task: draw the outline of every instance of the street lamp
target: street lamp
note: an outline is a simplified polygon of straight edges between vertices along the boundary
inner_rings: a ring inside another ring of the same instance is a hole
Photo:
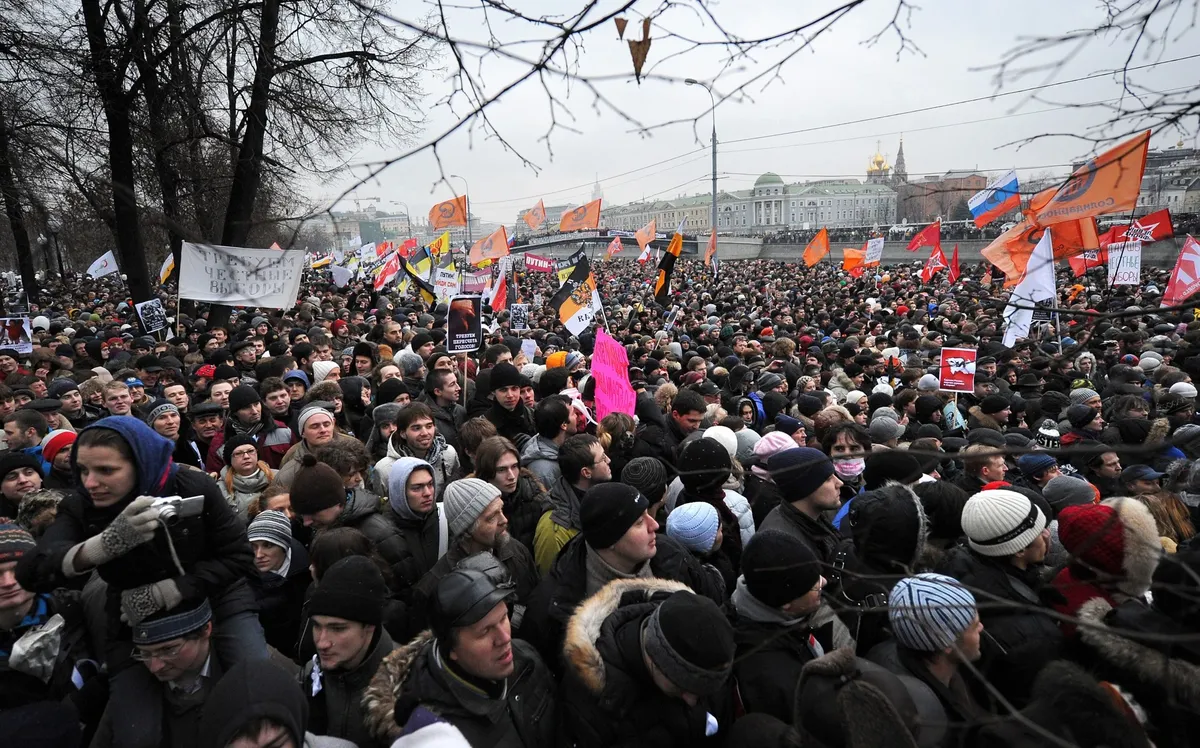
[[[470,213],[469,188],[469,184],[465,178],[461,176],[452,174],[449,178],[456,179],[461,179],[464,183],[464,196],[466,204],[466,220],[469,246],[473,242]]]
[[[61,221],[56,218],[50,218],[47,222],[47,227],[51,234],[57,257],[60,275],[60,278],[65,279],[65,267],[60,245],[57,238],[61,228]]]
[[[717,139],[715,121],[715,98],[710,85],[692,78],[687,78],[684,83],[689,86],[698,85],[704,88],[710,96],[712,119],[712,135],[711,144],[712,166],[712,206],[711,211],[712,231],[716,234],[717,224]]]
[[[410,238],[412,234],[411,225],[411,216],[409,208],[405,202],[401,201],[393,201],[395,205],[403,206],[405,211],[407,233]]]

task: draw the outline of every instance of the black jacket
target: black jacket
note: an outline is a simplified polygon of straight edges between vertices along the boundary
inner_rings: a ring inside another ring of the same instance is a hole
[[[562,647],[568,621],[586,595],[587,583],[587,555],[583,534],[574,537],[564,546],[550,572],[540,583],[528,603],[520,636],[537,647],[547,665],[556,672],[560,672]],[[696,559],[685,548],[665,534],[658,534],[656,555],[649,562],[653,575],[659,579],[680,582],[722,606],[725,602],[725,593],[718,576],[707,573]]]
[[[438,405],[435,398],[426,394],[420,398],[431,410],[437,432],[463,457],[464,453],[460,446],[458,430],[466,419],[467,415],[465,407],[456,403],[444,408]]]
[[[355,670],[330,672],[322,670],[319,675],[320,689],[314,689],[315,661],[306,663],[300,678],[300,684],[309,705],[308,730],[315,734],[342,738],[353,742],[360,748],[383,748],[391,744],[390,740],[373,738],[367,722],[367,710],[364,704],[364,694],[384,659],[396,646],[383,628],[378,626],[372,649],[362,663]]]
[[[483,416],[497,428],[497,434],[513,442],[520,451],[535,432],[533,416],[532,411],[523,403],[519,402],[514,410],[510,411],[495,401]]]
[[[312,580],[309,558],[306,550],[294,537],[291,541],[291,556],[290,565],[286,576],[270,573],[257,572],[249,581],[255,594],[259,612],[258,617],[263,627],[267,643],[286,656],[295,659],[298,639],[303,625],[303,611],[307,591]]]
[[[836,528],[823,517],[813,519],[802,513],[791,502],[783,501],[767,516],[759,530],[778,530],[804,543],[823,564],[829,564],[840,536]]]
[[[976,666],[999,691],[1019,708],[1027,702],[1034,678],[1045,664],[1059,657],[1063,647],[1063,636],[1054,618],[1040,610],[1050,610],[1043,602],[1040,594],[1055,594],[1051,588],[1041,592],[1036,571],[1023,571],[1000,560],[983,556],[962,545],[951,548],[937,570],[958,580],[975,592],[984,629],[981,640],[982,657]],[[989,703],[985,693],[975,692],[980,704]]]
[[[159,495],[204,496],[204,510],[197,517],[181,518],[168,529],[184,573],[181,577],[174,565],[166,532],[160,527],[152,541],[139,545],[126,554],[96,568],[107,585],[108,642],[131,642],[132,631],[120,621],[120,592],[166,579],[174,579],[184,599],[210,598],[215,621],[256,608],[253,594],[247,581],[257,574],[244,526],[224,499],[217,484],[206,474],[195,470],[180,469],[164,483]],[[132,500],[132,496],[110,507],[98,508],[74,492],[60,502],[55,520],[47,529],[34,552],[23,557],[18,565],[17,577],[24,588],[43,592],[76,584],[80,578],[68,578],[62,573],[63,559],[71,548],[102,532]]]
[[[666,696],[654,683],[644,661],[641,644],[642,625],[668,595],[683,588],[680,584],[658,579],[613,581],[578,607],[563,651],[567,666],[562,688],[563,727],[576,748],[672,748],[720,746],[734,717],[731,682],[712,696],[701,698],[693,708],[681,699]],[[706,712],[717,719],[718,732],[706,738]]]
[[[734,623],[735,641],[737,645],[734,663],[734,674],[742,705],[747,713],[767,713],[787,723],[792,723],[796,687],[804,665],[821,654],[833,651],[833,621],[814,629],[805,621],[790,626],[753,621],[739,614]]]
[[[686,437],[679,429],[672,419],[668,417],[662,424],[651,421],[645,421],[639,425],[635,433],[635,441],[632,454],[634,458],[639,457],[655,457],[665,464],[670,472],[674,471],[680,445]]]
[[[389,506],[376,515],[381,522],[372,522],[372,532],[378,532],[378,539],[372,538],[377,549],[390,566],[393,574],[392,586],[394,591],[406,599],[412,589],[438,560],[439,518],[437,507],[421,520],[401,516]]]
[[[519,542],[511,537],[506,544],[492,552],[509,573],[510,579],[514,586],[515,601],[511,607],[512,629],[515,636],[519,631],[525,616],[525,608],[541,580],[531,552]],[[413,589],[410,635],[414,635],[426,627],[426,616],[439,581],[457,567],[469,554],[460,541],[451,545],[446,554],[422,578]]]
[[[550,748],[556,745],[557,713],[557,686],[552,675],[531,646],[519,640],[512,640],[514,671],[505,681],[500,694],[490,694],[448,669],[453,666],[435,650],[438,645],[429,632],[425,632],[408,644],[394,651],[384,660],[366,697],[368,725],[381,737],[395,738],[417,707],[423,707],[458,729],[473,748]]]
[[[534,547],[534,541],[537,525],[542,515],[552,508],[551,501],[547,489],[530,470],[521,467],[516,489],[511,495],[503,495],[503,513],[508,522],[510,535],[531,551]]]

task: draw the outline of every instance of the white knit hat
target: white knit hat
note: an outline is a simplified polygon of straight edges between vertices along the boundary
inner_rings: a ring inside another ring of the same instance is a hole
[[[999,557],[1013,555],[1028,547],[1045,528],[1047,521],[1040,508],[1028,497],[1015,491],[998,489],[982,491],[971,496],[964,506],[961,517],[961,525],[972,549],[984,556]]]
[[[918,380],[917,387],[917,391],[928,392],[935,392],[939,389],[940,385],[938,377],[932,374],[925,374]]]
[[[443,498],[443,510],[446,514],[449,533],[453,537],[457,537],[467,531],[494,500],[502,495],[500,489],[488,482],[474,478],[465,478],[452,482],[446,486]]]
[[[738,441],[735,433],[726,426],[711,426],[702,433],[703,438],[708,438],[716,441],[723,446],[732,458],[736,456],[738,449]]]
[[[328,361],[317,361],[312,363],[313,375],[313,385],[325,380],[328,375],[334,370],[340,368],[339,364]]]
[[[679,542],[691,551],[699,553],[708,553],[712,551],[720,524],[718,511],[712,506],[704,502],[695,501],[677,507],[667,516],[666,529],[668,535]]]
[[[1178,382],[1170,386],[1169,393],[1180,395],[1187,398],[1193,398],[1197,397],[1197,389],[1191,382]]]

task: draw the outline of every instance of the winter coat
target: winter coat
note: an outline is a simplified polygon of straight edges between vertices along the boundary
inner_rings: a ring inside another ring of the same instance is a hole
[[[204,496],[201,514],[180,519],[165,528],[160,526],[153,539],[96,568],[100,578],[107,582],[107,635],[109,643],[132,641],[132,630],[121,621],[120,592],[172,578],[184,599],[210,598],[215,622],[238,613],[254,610],[254,597],[246,581],[257,573],[244,527],[226,502],[215,482],[203,472],[175,467],[168,458],[174,446],[170,440],[129,425],[130,417],[116,417],[103,420],[103,425],[121,434],[132,447],[139,481],[131,494],[110,507],[97,507],[81,488],[60,501],[56,518],[41,537],[37,549],[19,560],[17,578],[25,589],[47,592],[59,587],[77,585],[77,578],[63,574],[63,560],[73,547],[101,533],[136,496]],[[129,651],[128,644],[110,652],[110,664],[118,664]],[[171,543],[185,573],[179,576],[172,554]]]
[[[840,537],[837,530],[823,517],[812,519],[798,510],[791,502],[783,501],[766,518],[759,530],[778,530],[805,544],[824,565],[829,563]]]
[[[1079,627],[1080,641],[1095,658],[1097,677],[1110,681],[1129,691],[1149,715],[1148,733],[1155,745],[1165,748],[1194,745],[1200,726],[1200,644],[1194,638],[1195,633],[1171,618],[1139,601],[1128,600],[1115,607],[1105,600],[1097,598],[1084,603],[1079,612],[1080,621],[1091,625]],[[1149,634],[1161,638],[1140,640],[1131,637],[1140,634]]]
[[[446,485],[462,476],[457,452],[438,434],[426,457],[418,457],[433,467],[435,485],[435,500],[440,501]],[[387,443],[387,455],[374,465],[374,489],[380,496],[387,497],[390,470],[393,464],[402,457],[417,457],[403,440],[402,434],[398,439],[395,434]]]
[[[922,692],[931,692],[940,705],[945,721],[945,736],[940,744],[946,748],[956,748],[974,745],[974,733],[988,716],[972,698],[968,670],[960,667],[948,686],[934,676],[916,653],[898,648],[894,640],[890,640],[870,650],[867,658],[898,676],[912,678],[919,682],[915,688]],[[932,725],[934,731],[942,725]],[[913,687],[906,683],[906,688]]]
[[[796,688],[802,669],[807,662],[843,646],[854,647],[848,631],[829,606],[823,605],[813,615],[798,619],[787,619],[780,611],[769,607],[750,594],[743,579],[739,579],[732,599],[736,614],[734,625],[736,648],[733,672],[743,707],[747,713],[768,713],[787,723],[792,723]]]
[[[985,428],[995,430],[1003,433],[1005,430],[1005,425],[1001,423],[992,416],[982,412],[979,406],[973,406],[968,410],[969,416],[967,424],[969,429]]]
[[[509,534],[532,552],[535,546],[535,535],[541,517],[552,508],[551,499],[543,483],[530,470],[522,468],[519,473],[517,486],[512,494],[502,495],[503,503],[503,512],[508,522]]]
[[[1020,709],[1026,704],[1036,675],[1046,663],[1058,658],[1063,648],[1063,636],[1055,619],[1048,615],[1049,607],[1044,604],[1036,570],[1023,571],[1002,560],[984,556],[962,545],[950,549],[937,571],[957,579],[974,592],[981,602],[980,617],[984,627],[981,643],[982,657],[976,666],[999,692]],[[988,693],[975,693],[979,703],[987,703]]]
[[[300,684],[309,705],[308,729],[315,734],[343,738],[354,743],[360,748],[385,748],[392,741],[376,739],[367,725],[367,709],[364,705],[365,692],[386,656],[397,647],[384,628],[377,627],[373,646],[364,661],[354,670],[330,672],[317,668],[319,660],[317,655],[305,665],[300,678]]]
[[[727,528],[736,530],[743,548],[748,543],[755,533],[756,524],[753,511],[748,498],[735,490],[728,488],[724,488],[724,504],[736,520],[736,528]],[[680,498],[684,491],[682,482],[678,476],[669,484],[665,504],[668,513],[674,511],[675,507],[682,502]]]
[[[483,416],[497,428],[497,434],[513,442],[520,451],[536,432],[534,425],[532,410],[522,403],[518,401],[516,408],[510,412],[496,401],[488,409]]]
[[[308,553],[302,544],[292,537],[290,544],[290,556],[286,575],[282,576],[273,572],[258,572],[248,580],[256,598],[259,620],[263,627],[267,643],[290,659],[296,657],[297,643],[303,624],[303,610],[307,592],[312,580]]]
[[[348,501],[339,520],[339,524],[356,528],[365,534],[392,570],[392,590],[405,599],[408,591],[436,562],[438,545],[438,511],[437,507],[423,518],[403,518],[387,504],[382,509],[377,497],[364,491],[356,491]]]
[[[640,421],[636,430],[632,457],[655,457],[663,463],[673,473],[680,445],[686,437],[671,418],[664,416],[652,398],[647,395],[638,398],[635,409]]]
[[[299,440],[288,449],[276,471],[272,484],[281,487],[290,488],[296,474],[302,466],[303,457],[314,452],[304,440]],[[357,441],[352,437],[336,433],[330,443],[350,440]]]
[[[641,644],[642,625],[664,599],[687,587],[676,582],[656,579],[615,580],[580,605],[571,617],[564,646],[566,673],[562,683],[562,704],[563,726],[576,748],[666,748],[721,745],[733,718],[732,684],[690,706],[681,699],[666,696],[654,683],[644,663]],[[707,713],[713,715],[718,726],[716,734],[706,738]]]
[[[751,507],[751,514],[753,523],[756,528],[761,528],[767,517],[783,500],[782,492],[774,482],[762,478],[750,471],[746,471],[745,496]]]
[[[505,681],[501,697],[493,698],[453,671],[453,665],[446,660],[431,632],[427,631],[385,657],[364,697],[367,725],[378,740],[389,742],[399,737],[413,710],[420,706],[457,728],[472,748],[550,748],[556,745],[557,713],[557,683],[531,645],[517,639],[512,640],[513,672]]]
[[[96,655],[90,652],[85,611],[78,592],[62,589],[50,593],[40,593],[34,597],[30,611],[12,630],[0,630],[0,713],[44,701],[59,701],[69,698],[75,702],[81,689],[73,682],[73,674],[91,673],[92,677],[99,674],[96,667],[89,669],[83,662],[96,659]],[[18,667],[9,659],[15,644],[25,638],[26,643],[34,640],[56,616],[61,616],[64,622],[60,636],[55,640],[53,649],[46,652],[46,660],[50,667],[44,678]],[[86,721],[95,723],[98,713]]]
[[[467,413],[465,407],[456,403],[446,407],[438,405],[435,398],[426,394],[419,399],[429,406],[434,418],[435,427],[439,433],[456,452],[461,451],[458,432],[460,428],[467,418]]]
[[[537,435],[527,443],[520,456],[520,465],[535,474],[543,486],[553,486],[562,475],[558,462],[559,447],[557,443]]]
[[[274,476],[274,471],[265,463],[259,460],[256,472],[249,476],[240,476],[234,473],[228,465],[221,468],[217,481],[223,495],[230,506],[243,522],[247,520],[249,505],[258,499],[270,484]]]
[[[586,598],[587,582],[587,546],[584,538],[580,535],[570,540],[563,548],[551,571],[540,583],[529,601],[521,629],[521,637],[537,647],[547,665],[557,672],[561,665],[562,644],[568,621],[577,607]],[[664,534],[656,536],[657,548],[655,555],[649,562],[651,571],[657,579],[676,581],[709,598],[722,607],[725,603],[725,590],[681,544]]]

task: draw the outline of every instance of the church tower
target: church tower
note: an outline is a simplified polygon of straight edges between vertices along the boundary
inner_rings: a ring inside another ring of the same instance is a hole
[[[908,182],[903,145],[903,138],[901,135],[898,153],[892,171],[892,181],[894,185],[904,184]]]
[[[593,201],[597,200],[602,199],[603,195],[602,189],[600,184],[598,180],[598,174],[592,190],[591,199]]]

